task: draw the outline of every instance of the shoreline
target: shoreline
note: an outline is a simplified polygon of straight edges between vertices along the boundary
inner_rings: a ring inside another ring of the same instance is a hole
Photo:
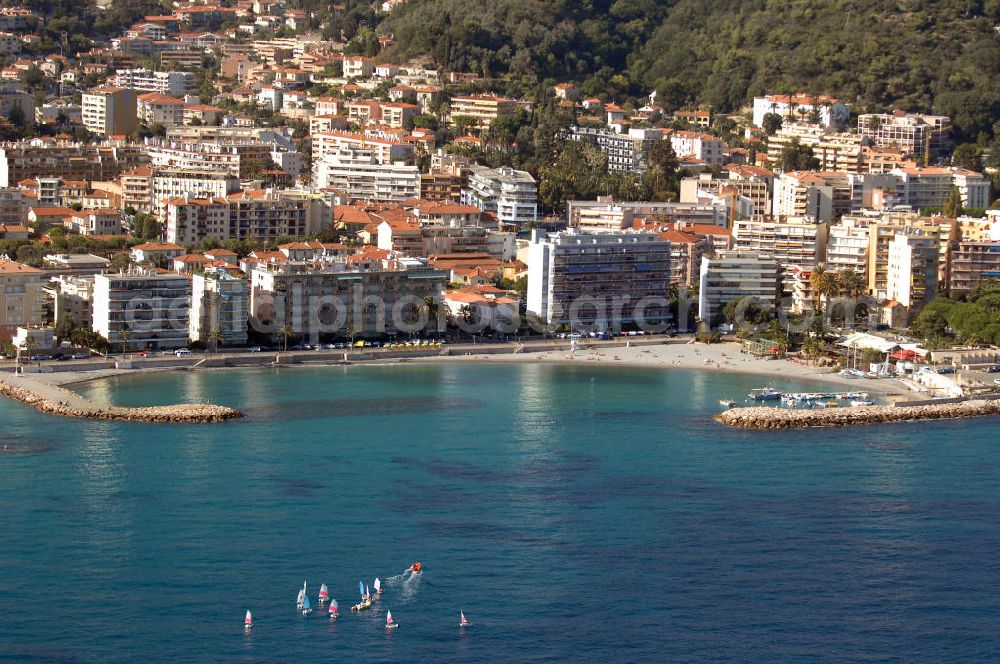
[[[328,366],[348,367],[357,366],[397,366],[474,363],[487,364],[544,364],[564,366],[593,366],[607,368],[616,367],[633,370],[668,370],[699,371],[760,377],[763,383],[777,383],[783,380],[823,383],[854,391],[863,391],[883,397],[900,396],[914,394],[902,383],[893,379],[866,380],[846,378],[835,372],[782,360],[748,358],[740,355],[738,343],[711,344],[662,343],[621,346],[597,346],[583,345],[576,351],[561,349],[517,349],[512,347],[504,352],[477,352],[470,346],[447,349],[445,354],[423,355],[382,355],[356,356],[347,360],[313,356],[307,352],[285,356],[285,361],[230,365],[221,358],[208,357],[196,366],[150,366],[128,369],[100,369],[88,371],[64,371],[30,375],[47,384],[62,387],[87,383],[112,378],[137,377],[170,371],[230,371]]]

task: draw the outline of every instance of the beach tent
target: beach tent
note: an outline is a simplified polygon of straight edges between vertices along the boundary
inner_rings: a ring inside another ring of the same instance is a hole
[[[897,349],[901,346],[896,342],[875,335],[859,332],[848,335],[837,342],[837,345],[848,348],[869,349],[873,349],[883,353],[887,353]]]

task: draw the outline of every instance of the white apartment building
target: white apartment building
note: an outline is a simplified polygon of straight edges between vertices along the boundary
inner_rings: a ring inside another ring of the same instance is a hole
[[[167,200],[184,196],[206,198],[224,197],[240,189],[239,178],[223,171],[205,171],[165,168],[152,170],[150,185],[151,205],[153,210],[160,211]]]
[[[387,139],[371,138],[364,134],[338,131],[317,132],[312,137],[312,158],[314,163],[345,148],[369,151],[378,164],[386,164],[399,161],[403,161],[414,154],[414,148],[412,144]]]
[[[419,197],[420,187],[420,174],[418,166],[400,163],[381,162],[371,149],[344,147],[335,152],[327,154],[314,164],[314,184],[319,188],[329,188],[344,191],[351,199],[361,199],[400,202],[407,199]]]
[[[109,275],[105,274],[95,276],[93,299],[93,330],[108,340],[113,350],[124,350],[126,341],[121,334],[126,331],[130,337],[127,342],[129,350],[148,349],[171,349],[185,347],[188,342],[191,284],[187,276],[172,274],[156,274],[150,271],[136,271],[128,274]]]
[[[145,123],[147,127],[157,124],[167,127],[182,124],[183,122],[184,100],[160,93],[152,92],[137,96],[137,116],[139,120]]]
[[[582,233],[616,232],[633,227],[634,210],[620,205],[613,205],[608,207],[595,207],[581,208],[569,225]]]
[[[840,222],[830,227],[826,250],[826,268],[831,271],[851,270],[867,278],[869,240],[869,227],[868,220],[859,218],[844,217]]]
[[[220,171],[244,178],[252,176],[273,162],[292,176],[297,176],[301,169],[301,154],[285,149],[274,142],[248,138],[190,141],[146,139],[145,148],[153,166],[204,171]],[[183,107],[180,112],[183,118]]]
[[[718,252],[715,256],[704,255],[701,261],[699,291],[699,316],[705,323],[714,324],[721,318],[724,307],[729,302],[750,296],[758,306],[776,308],[782,288],[782,270],[778,261],[768,255],[755,251],[726,250]]]
[[[764,116],[771,113],[779,115],[787,121],[801,121],[808,120],[813,111],[818,111],[819,123],[827,127],[842,125],[850,118],[850,108],[837,99],[826,95],[810,95],[803,93],[798,93],[793,95],[769,95],[761,97],[755,97],[753,101],[753,124],[758,127],[762,127]]]
[[[669,322],[671,317],[668,301],[671,271],[670,266],[671,244],[653,233],[637,232],[604,233],[589,235],[570,230],[549,235],[534,230],[528,253],[527,311],[548,324],[595,327],[602,330],[617,329],[622,325],[643,324],[655,325]]]
[[[131,69],[118,69],[110,84],[117,87],[134,90],[138,92],[150,92],[173,96],[181,96],[194,90],[196,83],[195,73],[187,71],[153,71],[143,68],[135,68]]]
[[[537,220],[538,211],[537,200],[537,183],[530,173],[506,167],[495,169],[472,165],[467,187],[462,190],[462,204],[475,206],[484,212],[492,212],[496,214],[501,226],[521,226]]]
[[[205,273],[192,275],[192,292],[189,335],[191,340],[197,340],[208,343],[213,330],[218,328],[224,340],[218,345],[237,346],[246,344],[248,333],[249,297],[248,283],[246,279],[235,276],[224,270],[208,269]]]
[[[896,192],[901,204],[917,209],[944,206],[953,188],[958,188],[962,198],[963,206],[970,208],[986,208],[990,203],[989,197],[990,181],[984,175],[970,170],[954,167],[905,167],[893,169],[890,173],[897,178]]]
[[[703,161],[709,165],[720,165],[725,162],[726,143],[717,137],[707,134],[689,131],[673,131],[669,135],[672,147],[677,156],[682,159],[691,158]]]
[[[939,237],[933,233],[926,233],[913,229],[908,229],[903,232],[897,233],[889,244],[887,283],[887,297],[910,309],[918,308],[929,301],[937,291],[939,271]]]
[[[307,199],[296,197],[286,197],[274,190],[245,190],[231,194],[227,197],[200,198],[182,197],[167,199],[165,206],[166,238],[168,242],[191,245],[206,239],[229,240],[261,239],[272,240],[282,237],[305,236],[309,230],[309,213],[310,203]]]
[[[828,225],[824,223],[815,223],[803,218],[789,218],[777,219],[762,217],[757,217],[752,219],[736,221],[733,227],[733,248],[737,250],[758,252],[768,254],[785,267],[797,266],[811,268],[825,260],[828,230]]]
[[[663,139],[663,129],[643,128],[630,128],[627,133],[620,133],[610,128],[573,126],[569,130],[567,137],[571,140],[588,142],[597,146],[606,155],[609,170],[615,172],[642,172],[646,170],[649,151],[656,142]]]
[[[906,154],[923,157],[929,146],[931,154],[940,154],[948,148],[951,121],[947,116],[938,116],[898,112],[890,114],[863,114],[858,116],[858,133],[880,148],[898,148]]]
[[[776,216],[787,216],[804,217],[817,222],[828,221],[851,210],[852,190],[846,173],[808,171],[783,173],[774,180],[773,203],[772,213]]]
[[[133,133],[136,128],[136,96],[134,91],[121,88],[109,87],[98,87],[82,93],[82,114],[84,126],[91,132],[105,136],[116,135],[127,135]]]

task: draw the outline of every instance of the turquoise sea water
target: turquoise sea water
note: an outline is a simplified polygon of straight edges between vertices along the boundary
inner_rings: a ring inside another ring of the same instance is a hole
[[[760,380],[702,372],[650,371],[525,364],[320,368],[161,375],[90,384],[80,389],[95,399],[131,404],[199,401],[237,405],[251,416],[225,425],[173,426],[80,421],[47,416],[0,399],[0,661],[102,662],[333,661],[362,657],[374,662],[489,661],[544,662],[870,661],[939,662],[1000,661],[1000,419],[984,419],[831,430],[752,432],[725,429],[711,420],[720,397],[741,397]],[[359,581],[395,575],[416,559],[426,566],[419,583],[391,585],[377,611],[351,616]],[[314,601],[321,581],[342,604],[339,622],[296,614],[293,600],[304,579]],[[256,629],[244,636],[241,624],[247,607],[255,613]],[[381,625],[389,607],[401,628],[388,634]],[[816,385],[781,381],[777,387],[816,390]],[[458,629],[459,608],[475,625]]]

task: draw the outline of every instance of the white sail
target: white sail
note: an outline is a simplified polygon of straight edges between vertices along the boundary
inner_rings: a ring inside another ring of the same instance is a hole
[[[246,613],[245,620],[245,624],[250,625],[248,624],[252,624],[252,615],[250,610],[247,610]]]
[[[376,578],[373,583],[373,586],[377,594],[381,592],[381,582],[379,578]]]
[[[392,620],[391,610],[387,610],[386,622],[387,626],[393,624],[393,618]]]

